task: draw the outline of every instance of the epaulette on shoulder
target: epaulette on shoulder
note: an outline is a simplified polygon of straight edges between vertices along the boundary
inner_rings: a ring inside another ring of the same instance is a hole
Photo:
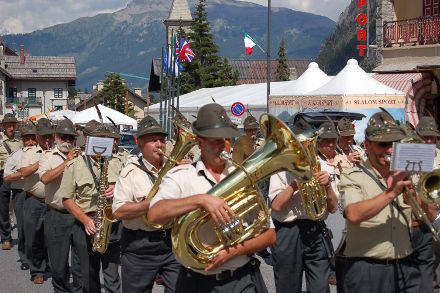
[[[361,168],[360,169],[357,165],[355,166],[349,167],[345,169],[344,169],[342,173],[346,175],[348,175],[354,173],[359,173],[363,172]]]
[[[23,152],[26,152],[32,149],[34,146],[28,146],[23,148]]]

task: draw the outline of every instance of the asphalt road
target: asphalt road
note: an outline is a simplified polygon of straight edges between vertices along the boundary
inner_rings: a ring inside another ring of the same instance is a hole
[[[17,229],[13,230],[14,245],[12,249],[8,251],[2,250],[0,248],[0,292],[29,293],[27,292],[38,293],[45,293],[52,292],[51,278],[48,275],[48,279],[41,285],[36,285],[31,282],[30,277],[29,270],[25,271],[20,270],[20,264],[18,261],[18,257],[16,241],[17,235]],[[268,289],[270,293],[275,293],[274,281],[272,267],[262,262],[261,270]],[[153,293],[160,293],[164,292],[164,287],[155,285],[153,289]],[[336,293],[336,288],[331,285],[331,292]],[[303,290],[305,290],[305,280],[303,280]],[[102,281],[102,275],[101,277],[101,283]]]

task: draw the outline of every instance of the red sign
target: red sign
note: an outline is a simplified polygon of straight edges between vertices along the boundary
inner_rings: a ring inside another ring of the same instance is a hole
[[[231,112],[233,115],[238,117],[243,115],[245,111],[245,107],[243,103],[239,102],[236,102],[232,104],[231,108]]]

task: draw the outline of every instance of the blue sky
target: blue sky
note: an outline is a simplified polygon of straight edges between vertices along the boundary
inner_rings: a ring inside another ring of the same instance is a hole
[[[61,23],[69,22],[83,16],[92,16],[100,13],[113,12],[125,7],[131,0],[13,0],[0,0],[0,34],[21,33],[25,33],[44,28],[53,25]],[[351,0],[272,0],[272,7],[284,7],[326,16],[336,21],[338,17]],[[263,5],[267,5],[267,0],[242,0]]]

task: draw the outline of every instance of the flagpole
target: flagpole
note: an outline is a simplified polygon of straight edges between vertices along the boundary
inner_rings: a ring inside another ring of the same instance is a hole
[[[162,53],[161,64],[161,68],[160,89],[160,126],[163,127],[163,94],[164,76],[164,47],[162,47]]]
[[[271,21],[271,0],[268,0],[268,31],[267,50],[267,101],[266,112],[269,113],[269,105],[270,87],[270,69],[271,71],[270,64],[270,41]]]

